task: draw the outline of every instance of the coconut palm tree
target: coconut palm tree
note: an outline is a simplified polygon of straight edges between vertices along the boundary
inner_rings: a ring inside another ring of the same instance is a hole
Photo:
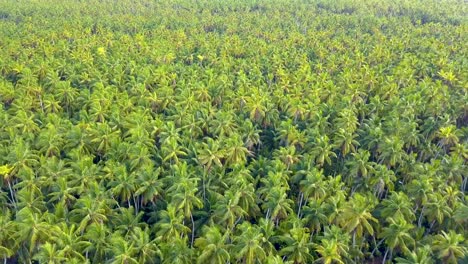
[[[458,263],[458,261],[464,258],[467,254],[467,247],[463,245],[465,240],[462,234],[459,234],[452,230],[447,233],[444,231],[434,237],[433,244],[433,249],[438,255],[440,259],[447,263]]]
[[[238,226],[240,234],[234,237],[232,242],[235,255],[236,259],[243,262],[247,264],[252,264],[263,261],[266,257],[265,252],[261,245],[261,241],[264,239],[263,235],[256,225],[254,226],[247,222],[245,222]]]
[[[226,234],[223,235],[220,230],[215,226],[210,227],[204,227],[204,235],[196,239],[195,246],[200,249],[201,252],[197,259],[197,263],[207,263],[205,262],[214,263],[220,263],[218,264],[229,262],[230,256],[226,243]]]

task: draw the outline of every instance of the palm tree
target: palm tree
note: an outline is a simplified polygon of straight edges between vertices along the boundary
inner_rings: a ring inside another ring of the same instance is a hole
[[[312,246],[312,244],[309,240],[309,234],[306,228],[294,228],[289,230],[289,234],[280,238],[286,244],[278,253],[283,256],[287,259],[296,263],[309,263],[313,260],[313,256],[309,253]]]
[[[389,191],[393,191],[394,189],[394,183],[397,179],[393,170],[389,170],[387,167],[380,164],[375,164],[373,170],[372,176],[370,177],[369,184],[373,186],[374,190],[374,194],[377,198],[381,199],[383,195],[385,197],[388,192]],[[385,190],[385,195],[384,193]]]
[[[72,107],[75,100],[78,96],[78,90],[72,87],[70,83],[65,81],[60,81],[54,86],[56,86],[54,90],[57,97],[63,106],[67,111],[70,116],[72,108]]]
[[[303,215],[303,219],[306,225],[309,229],[312,235],[316,233],[321,231],[322,227],[328,224],[328,219],[325,212],[324,204],[318,201],[311,199],[310,200],[309,204],[304,206]]]
[[[139,227],[135,227],[131,235],[132,241],[134,241],[136,250],[138,253],[138,257],[137,259],[138,263],[154,263],[156,257],[161,255],[161,251],[158,247],[156,239],[150,239],[150,232],[147,226],[143,229]]]
[[[233,240],[233,245],[236,259],[246,264],[253,264],[258,262],[262,262],[266,257],[265,252],[261,245],[261,243],[264,237],[260,230],[255,226],[247,222],[245,222],[238,226],[238,230],[240,231],[240,235],[235,236]]]
[[[107,238],[111,233],[107,226],[102,223],[93,223],[88,226],[83,236],[87,241],[91,242],[85,250],[85,254],[87,258],[91,253],[93,263],[102,262],[105,258],[106,252],[108,249],[108,242]]]
[[[258,129],[251,121],[247,119],[242,124],[239,130],[241,132],[239,132],[242,136],[243,137],[244,145],[249,151],[253,150],[255,146],[259,146],[261,144],[260,135],[261,130]]]
[[[263,210],[267,210],[266,214],[266,218],[274,220],[278,224],[279,220],[287,218],[287,216],[293,212],[292,207],[293,201],[287,198],[287,194],[285,188],[279,187],[274,187],[267,193],[265,197],[265,201],[262,206]]]
[[[125,237],[129,236],[135,229],[146,228],[146,223],[142,222],[143,212],[136,212],[132,205],[131,207],[121,207],[114,209],[115,215],[111,218],[111,222],[113,226],[115,231],[117,231]]]
[[[317,141],[315,145],[312,149],[311,153],[314,155],[316,164],[320,167],[324,167],[323,166],[325,162],[330,165],[331,163],[331,157],[337,157],[337,156],[332,150],[333,146],[329,143],[329,139],[327,135],[322,135],[324,136],[320,136],[316,139]]]
[[[258,224],[261,234],[262,232],[263,237],[261,240],[261,246],[263,250],[264,250],[266,255],[270,255],[278,253],[277,252],[275,248],[274,243],[276,243],[278,239],[275,226],[273,222],[272,221],[267,219],[261,218]]]
[[[300,198],[298,211],[297,215],[300,217],[301,207],[306,205],[310,197],[316,200],[321,200],[326,196],[326,192],[325,185],[323,181],[324,177],[323,173],[323,169],[313,168],[305,171],[299,171],[298,174],[305,174],[305,178],[299,182],[299,188],[300,192],[299,196]]]
[[[413,205],[406,194],[402,192],[391,192],[390,196],[383,200],[381,204],[383,207],[381,213],[382,219],[386,219],[389,217],[395,217],[393,218],[401,217],[408,222],[412,222],[416,219],[415,215],[412,209]]]
[[[350,175],[357,177],[362,177],[367,178],[368,173],[372,170],[372,163],[369,162],[370,152],[366,150],[362,149],[359,149],[356,153],[352,153],[353,158],[350,160],[346,162],[346,166],[348,166]]]
[[[434,262],[433,258],[431,254],[431,249],[429,245],[426,245],[426,246],[418,248],[414,251],[408,253],[406,257],[406,258],[399,257],[395,259],[397,264],[433,264]]]
[[[118,234],[114,234],[109,240],[110,250],[112,257],[110,263],[115,264],[130,264],[132,263],[137,264],[139,263],[136,258],[137,252],[137,248],[135,247],[133,242],[130,243]]]
[[[69,208],[76,199],[75,195],[78,191],[78,187],[70,187],[69,183],[65,177],[60,177],[62,178],[57,178],[57,181],[53,183],[51,190],[49,194],[50,200],[48,201],[53,202],[57,202],[62,204],[67,208]]]
[[[297,154],[296,151],[296,147],[292,146],[287,146],[289,147],[281,147],[273,152],[275,158],[277,158],[283,162],[286,166],[286,170],[288,171],[291,165],[292,165],[298,162],[301,156],[302,155]]]
[[[91,242],[83,240],[81,235],[74,224],[61,223],[59,226],[60,230],[54,240],[60,246],[59,251],[61,256],[63,256],[67,259],[71,259],[74,258],[78,260],[85,261],[85,257],[81,254],[85,251],[85,249],[91,245]]]
[[[183,224],[184,220],[184,215],[176,213],[178,212],[175,206],[169,204],[166,210],[162,210],[158,212],[159,218],[155,225],[156,233],[156,237],[160,240],[165,241],[169,241],[171,238],[180,237],[190,232],[190,228],[187,227]]]
[[[379,159],[379,163],[383,163],[389,166],[394,166],[398,163],[402,161],[405,154],[404,150],[403,152],[403,147],[404,143],[399,137],[395,136],[391,137],[386,137],[379,146],[378,152],[380,153]]]
[[[107,176],[110,180],[108,186],[115,198],[120,198],[120,202],[127,202],[130,207],[130,199],[133,197],[136,190],[136,180],[134,176],[129,174],[126,167],[122,164],[115,164],[109,161],[106,165],[105,171],[107,172]]]
[[[60,151],[63,147],[64,143],[63,135],[56,126],[51,123],[47,123],[47,130],[42,130],[38,137],[36,145],[40,150],[44,154],[49,157],[52,156],[56,156],[60,155]]]
[[[348,260],[349,252],[349,243],[351,239],[350,235],[336,225],[333,225],[324,227],[324,232],[322,237],[320,237],[320,241],[329,241],[327,247],[325,245],[324,248],[330,247],[329,248],[333,249],[333,244],[336,244],[336,253],[340,256],[336,257],[343,260]],[[331,255],[334,255],[334,250],[327,250]]]
[[[240,173],[238,177],[240,177],[244,180],[237,181],[233,188],[238,191],[235,192],[239,195],[239,199],[238,203],[241,208],[247,213],[249,217],[256,217],[260,211],[257,200],[258,200],[253,183],[242,182],[248,177]]]
[[[170,161],[172,165],[174,161],[176,165],[179,161],[179,157],[182,156],[186,156],[187,154],[186,150],[181,146],[177,142],[176,140],[171,138],[171,139],[166,140],[161,144],[161,148],[162,158],[163,162]]]
[[[219,138],[224,137],[229,137],[234,134],[234,133],[238,128],[234,118],[234,113],[233,113],[229,111],[218,111],[215,115],[215,116],[210,125],[210,130],[211,134],[215,135]]]
[[[3,209],[3,213],[0,216],[0,255],[3,259],[6,264],[6,260],[14,254],[13,250],[16,243],[15,225],[14,227],[15,222],[11,221],[11,212],[7,209]]]
[[[339,251],[338,245],[336,240],[332,240],[322,239],[321,244],[317,245],[316,248],[317,253],[322,256],[315,261],[318,263],[330,264],[335,263],[343,264],[345,263],[342,259],[340,254]]]
[[[215,165],[219,167],[222,167],[222,162],[220,161],[224,158],[224,154],[218,141],[214,141],[212,138],[208,138],[207,143],[203,143],[203,147],[202,148],[198,148],[199,150],[197,154],[197,157],[199,161],[204,167],[208,172],[214,164]]]
[[[204,227],[204,233],[201,237],[196,239],[195,246],[200,249],[201,252],[197,259],[197,263],[216,263],[221,264],[226,263],[230,260],[230,255],[226,244],[225,243],[227,238],[226,235],[222,235],[220,230],[216,226]]]
[[[193,218],[192,212],[194,208],[202,208],[203,206],[202,200],[197,196],[198,189],[197,184],[200,178],[195,178],[191,177],[188,173],[188,168],[185,162],[180,165],[174,165],[174,177],[175,179],[172,186],[167,189],[167,192],[170,198],[171,198],[170,203],[174,205],[178,210],[182,210],[183,214],[186,218],[190,218],[192,225],[192,234],[191,245],[193,245],[195,233],[195,224]]]
[[[438,257],[444,261],[444,263],[452,263],[454,264],[459,262],[457,261],[464,258],[468,253],[467,247],[463,245],[465,239],[463,235],[459,234],[452,230],[449,230],[449,232],[441,231],[441,233],[434,237],[433,243],[433,247],[434,251],[438,252]]]
[[[304,147],[305,143],[306,143],[307,139],[304,132],[297,129],[296,125],[294,125],[292,120],[285,120],[287,121],[282,121],[278,129],[279,131],[279,135],[275,138],[280,141],[279,142],[280,145],[288,147],[289,146],[293,146],[299,149]]]
[[[362,195],[357,192],[344,206],[338,218],[339,223],[344,229],[353,234],[353,247],[355,244],[355,239],[363,236],[365,230],[371,237],[374,233],[374,229],[372,226],[371,222],[378,223],[378,220],[372,216],[370,212],[373,208],[373,201],[368,197]]]
[[[382,263],[385,263],[388,254],[390,251],[390,260],[394,249],[399,249],[405,253],[409,253],[410,251],[409,247],[415,247],[415,241],[413,237],[409,232],[415,227],[410,223],[406,222],[402,217],[394,218],[391,217],[386,220],[390,223],[388,227],[384,227],[382,232],[379,236],[384,240],[387,247]]]
[[[423,219],[424,212],[426,208],[426,205],[428,200],[429,194],[433,192],[433,178],[423,175],[421,175],[418,179],[414,179],[407,185],[408,191],[411,196],[416,202],[416,208],[422,206],[418,221],[418,227],[421,227]]]
[[[47,242],[40,247],[38,252],[33,256],[33,260],[35,260],[39,262],[39,263],[58,264],[63,263],[68,260],[56,247],[56,244],[52,244],[48,242]]]
[[[252,152],[247,149],[238,134],[235,134],[230,137],[226,139],[223,153],[224,155],[226,166],[230,167],[238,165],[243,165],[245,164],[247,160],[247,156],[253,155],[252,154]]]
[[[263,122],[266,115],[267,108],[266,108],[264,100],[262,95],[256,93],[251,96],[253,97],[248,98],[247,106],[250,111],[249,118],[250,116],[250,120],[256,121],[257,123],[261,123]]]
[[[107,216],[111,215],[106,201],[101,199],[96,199],[90,196],[84,196],[77,200],[76,205],[70,213],[70,219],[80,224],[79,225],[79,229],[82,233],[91,223],[100,224],[109,220]]]
[[[344,128],[339,128],[339,129],[334,135],[333,141],[336,149],[340,150],[343,157],[347,155],[349,153],[355,153],[356,149],[356,147],[360,145],[358,141],[355,139],[357,135],[343,129]]]
[[[229,190],[223,195],[217,195],[217,202],[213,205],[213,209],[212,218],[217,224],[222,224],[229,229],[234,228],[235,223],[239,221],[244,217],[248,215],[239,204],[240,196],[240,192],[236,192]]]
[[[432,228],[436,221],[439,225],[443,226],[444,219],[448,218],[452,215],[452,211],[451,207],[447,204],[446,198],[442,196],[443,195],[439,193],[435,193],[433,194],[429,194],[429,200],[425,207],[424,214],[431,223],[430,228]]]
[[[113,145],[120,141],[120,130],[116,126],[112,127],[107,123],[106,122],[102,123],[96,123],[93,126],[89,127],[88,132],[91,137],[90,142],[96,145],[97,147],[96,149],[100,156],[104,156]]]
[[[154,203],[155,199],[162,194],[163,181],[158,177],[161,173],[161,168],[155,169],[152,165],[148,165],[143,167],[140,169],[134,172],[136,180],[136,190],[134,196],[138,196],[141,203],[140,208],[150,202]]]
[[[178,237],[173,237],[168,241],[161,244],[162,258],[162,264],[185,264],[194,262],[194,250],[187,245],[187,238],[185,237],[182,238]]]
[[[24,208],[17,212],[16,219],[18,222],[17,227],[18,233],[18,237],[19,241],[23,241],[25,247],[29,250],[29,254],[33,255],[39,245],[46,242],[50,241],[51,237],[55,235],[58,227],[53,225],[49,224],[49,217],[48,213],[40,214],[32,212],[29,208]]]
[[[458,133],[459,133],[454,125],[447,125],[449,126],[441,127],[439,130],[437,134],[438,138],[440,139],[438,145],[443,148],[448,149],[453,146],[457,144],[459,142]]]

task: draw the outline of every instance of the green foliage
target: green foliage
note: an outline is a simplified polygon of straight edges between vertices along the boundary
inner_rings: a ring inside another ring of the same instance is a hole
[[[0,260],[7,263],[366,263],[378,261],[397,263],[462,263],[468,259],[467,234],[468,88],[468,26],[466,2],[459,0],[354,0],[209,0],[114,1],[2,0],[0,4]]]

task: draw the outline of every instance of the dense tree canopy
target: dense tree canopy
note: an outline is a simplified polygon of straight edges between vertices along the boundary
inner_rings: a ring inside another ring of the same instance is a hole
[[[298,0],[156,1],[0,0],[0,258],[7,263],[358,263],[370,262],[413,263],[468,263],[468,207],[466,201],[468,174],[468,4],[461,0],[353,0]]]

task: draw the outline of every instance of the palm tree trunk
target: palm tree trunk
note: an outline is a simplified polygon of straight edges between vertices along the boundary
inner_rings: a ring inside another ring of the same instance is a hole
[[[135,207],[135,215],[137,215],[139,211],[139,204],[137,203],[137,199],[134,195],[133,198],[133,199]]]
[[[422,208],[420,215],[418,219],[418,227],[420,228],[422,224],[422,218],[425,208],[425,204]]]
[[[8,180],[8,185],[10,192],[13,204],[16,209],[16,202],[17,204],[15,197],[16,196],[11,186],[10,180],[9,182]]]
[[[44,113],[44,107],[42,98],[39,94],[38,97],[38,98],[40,102],[41,110],[42,108],[42,113]]]
[[[195,233],[194,226],[194,221],[192,213],[190,215],[192,224],[192,228],[191,241],[191,248],[193,248],[194,238],[194,231]]]
[[[203,198],[206,202],[206,183],[205,185],[206,177],[206,171],[204,171],[202,179],[203,189]]]
[[[353,245],[352,245],[354,249],[355,245],[356,235],[356,228],[353,232],[353,238],[352,236],[353,241]]]
[[[300,218],[301,209],[303,200],[303,196],[304,196],[303,192],[300,192],[300,199],[299,206],[297,214],[298,218]]]
[[[380,245],[384,240],[383,238],[382,240],[381,240],[377,243],[376,243],[375,247],[371,253],[371,255],[372,257],[377,249],[378,251],[378,248]],[[374,239],[375,241],[375,238]]]
[[[429,233],[431,229],[432,230],[433,227],[436,222],[436,220],[433,220],[430,225],[429,229]]]
[[[468,177],[466,177],[463,179],[461,192],[463,193],[466,189],[467,181],[468,181]],[[463,198],[464,200],[464,195]]]
[[[389,248],[387,248],[384,255],[383,259],[382,264],[385,264],[388,252],[389,252]]]

